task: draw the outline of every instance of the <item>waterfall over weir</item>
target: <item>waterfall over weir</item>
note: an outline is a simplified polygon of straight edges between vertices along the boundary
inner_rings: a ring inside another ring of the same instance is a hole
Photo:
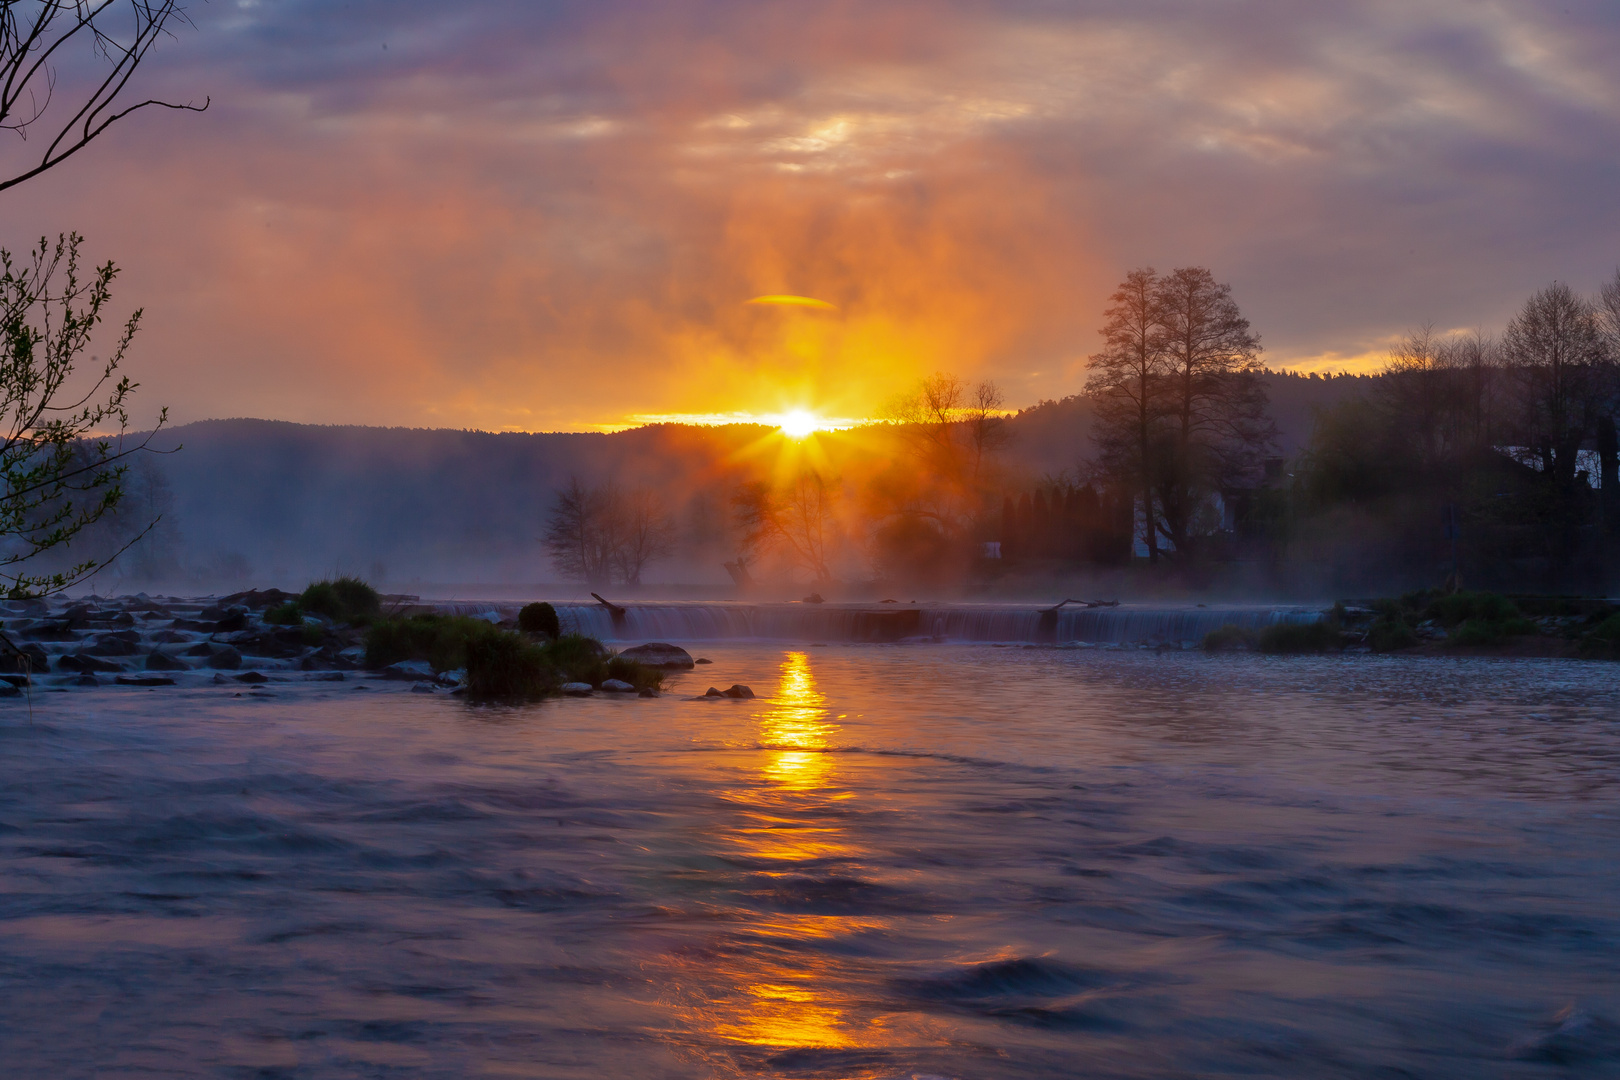
[[[1229,623],[1256,629],[1280,623],[1314,623],[1322,618],[1321,612],[1299,607],[1210,607],[1125,605],[1109,608],[1066,607],[1054,613],[1032,606],[985,604],[862,605],[716,602],[710,603],[625,604],[622,620],[598,604],[556,603],[562,629],[610,642],[753,640],[838,643],[878,643],[917,639],[969,642],[1121,644],[1199,642],[1209,632]],[[432,605],[443,613],[516,619],[520,604],[456,602]]]

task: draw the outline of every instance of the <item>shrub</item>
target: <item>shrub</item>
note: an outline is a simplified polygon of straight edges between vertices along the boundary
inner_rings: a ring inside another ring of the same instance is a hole
[[[1386,616],[1378,619],[1370,626],[1367,640],[1372,651],[1381,653],[1395,651],[1412,647],[1418,644],[1418,639],[1414,631],[1404,620],[1397,616]]]
[[[597,687],[608,676],[607,653],[599,641],[577,634],[570,634],[545,643],[540,647],[548,663],[563,676],[565,681],[585,682]]]
[[[268,608],[264,615],[264,620],[267,624],[276,625],[294,626],[302,623],[302,614],[296,601],[289,601],[283,604]]]
[[[1309,623],[1279,623],[1265,628],[1259,635],[1259,651],[1269,654],[1287,654],[1318,653],[1341,647],[1337,625],[1326,621]]]
[[[613,656],[607,660],[606,671],[609,678],[618,679],[631,684],[638,690],[662,688],[663,671],[620,656]]]
[[[1258,644],[1259,636],[1253,629],[1232,624],[1226,624],[1205,634],[1202,644],[1203,651],[1212,652],[1253,649]]]
[[[426,614],[405,618],[377,619],[371,625],[366,635],[366,666],[375,670],[405,660],[425,660],[438,672],[467,667],[469,645],[500,633],[487,621],[473,617]]]
[[[548,602],[536,602],[527,605],[521,609],[518,618],[519,629],[526,633],[541,633],[552,639],[558,639],[561,635],[560,623],[554,607]]]
[[[515,633],[496,631],[468,641],[466,645],[467,693],[475,698],[538,699],[555,690],[558,682],[555,668],[548,662],[544,648]]]
[[[1590,632],[1590,636],[1600,641],[1616,644],[1620,644],[1620,613],[1609,615],[1596,625]]]
[[[1486,592],[1460,592],[1436,598],[1428,607],[1425,613],[1447,627],[1454,627],[1471,620],[1489,623],[1498,623],[1521,617],[1519,610],[1508,597]]]
[[[321,581],[310,584],[299,598],[297,604],[302,611],[326,616],[337,622],[363,625],[376,618],[381,610],[380,597],[376,590],[362,580],[352,577],[341,577],[334,581]]]

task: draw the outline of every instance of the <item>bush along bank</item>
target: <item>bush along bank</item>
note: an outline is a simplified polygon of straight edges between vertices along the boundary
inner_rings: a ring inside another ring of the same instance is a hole
[[[402,618],[380,618],[371,623],[366,637],[366,666],[375,671],[410,662],[426,663],[436,674],[464,671],[467,696],[482,699],[536,700],[562,692],[568,686],[586,686],[595,690],[656,694],[662,686],[662,671],[614,654],[597,641],[577,634],[552,635],[549,628],[531,633],[503,629],[479,618],[423,614]]]
[[[1275,654],[1318,653],[1340,651],[1442,655],[1510,655],[1620,659],[1620,610],[1604,599],[1548,596],[1509,596],[1486,592],[1424,590],[1393,598],[1340,602],[1318,622],[1309,624],[1278,624],[1259,631],[1229,624],[1207,634],[1202,645],[1206,651],[1256,651]]]

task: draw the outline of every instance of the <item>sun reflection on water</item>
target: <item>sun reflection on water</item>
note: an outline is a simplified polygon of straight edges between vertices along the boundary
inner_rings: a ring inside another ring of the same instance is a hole
[[[886,919],[819,902],[816,883],[857,873],[862,851],[850,842],[842,808],[855,794],[835,784],[838,756],[830,752],[837,729],[824,694],[818,688],[808,653],[788,652],[780,663],[777,687],[751,717],[761,760],[752,773],[756,779],[724,793],[739,815],[734,825],[715,838],[727,862],[746,868],[726,917],[729,928],[704,946],[702,972],[689,971],[683,979],[686,1023],[727,1045],[752,1047],[848,1049],[886,1042],[885,1023],[848,995],[847,958],[839,948],[806,949],[803,943],[885,933]]]

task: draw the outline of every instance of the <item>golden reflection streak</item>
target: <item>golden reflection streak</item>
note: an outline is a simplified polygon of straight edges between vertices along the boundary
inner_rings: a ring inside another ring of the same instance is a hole
[[[820,788],[830,776],[834,763],[826,752],[830,726],[826,721],[826,698],[817,688],[810,667],[808,655],[802,652],[789,652],[781,663],[778,689],[767,711],[758,717],[763,744],[769,749],[764,772],[768,780],[792,789],[805,790]]]

